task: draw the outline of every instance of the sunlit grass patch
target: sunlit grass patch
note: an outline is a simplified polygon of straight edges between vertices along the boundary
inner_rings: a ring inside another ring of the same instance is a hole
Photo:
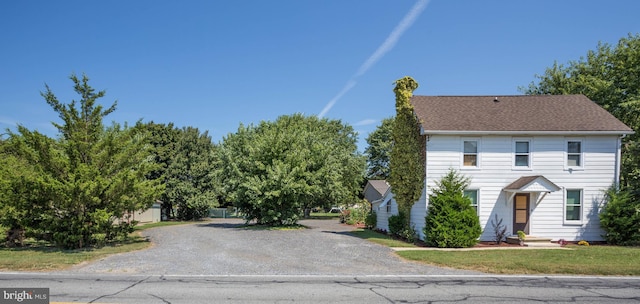
[[[375,243],[389,247],[418,247],[413,244],[407,243],[403,241],[394,239],[387,235],[374,231],[367,229],[358,229],[351,232],[350,233],[355,236]]]
[[[520,249],[506,250],[445,251],[428,250],[422,251],[408,251],[396,252],[399,256],[411,260],[418,261],[438,266],[479,271],[490,273],[505,274],[561,274],[584,275],[640,275],[640,248],[636,247],[604,246],[569,246],[570,250],[544,249],[518,250]]]

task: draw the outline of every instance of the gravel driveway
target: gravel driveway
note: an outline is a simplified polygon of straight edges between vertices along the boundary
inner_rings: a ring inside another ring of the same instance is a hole
[[[335,220],[304,220],[299,222],[310,229],[272,231],[245,229],[241,227],[244,221],[236,219],[214,219],[207,222],[184,225],[161,227],[146,230],[142,233],[153,241],[153,246],[144,250],[114,255],[88,264],[78,266],[63,272],[154,274],[163,275],[415,275],[470,274],[474,272],[435,267],[401,260],[387,247],[375,244],[348,234],[352,227],[340,224]]]

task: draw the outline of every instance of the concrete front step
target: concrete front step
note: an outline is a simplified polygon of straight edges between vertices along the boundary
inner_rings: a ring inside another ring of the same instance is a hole
[[[525,238],[525,242],[524,243],[528,246],[550,246],[559,245],[556,243],[552,243],[550,238],[547,238],[532,236],[527,235]],[[506,242],[512,244],[519,244],[519,241],[518,236],[508,236]]]

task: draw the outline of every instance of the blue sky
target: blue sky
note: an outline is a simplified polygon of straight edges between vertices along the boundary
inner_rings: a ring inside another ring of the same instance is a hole
[[[341,120],[353,126],[360,134],[362,150],[365,146],[364,139],[382,119],[394,115],[393,81],[406,75],[414,77],[421,86],[413,93],[421,95],[505,95],[520,94],[518,87],[527,85],[555,61],[562,63],[578,59],[601,42],[615,44],[622,37],[640,32],[640,0],[602,1],[584,0],[488,1],[466,0],[373,0],[179,1],[150,0],[78,1],[0,1],[0,129],[13,128],[19,124],[55,137],[51,122],[60,120],[39,94],[47,83],[62,103],[78,98],[68,78],[70,74],[87,75],[93,88],[108,92],[102,103],[105,107],[118,100],[118,109],[106,120],[133,123],[139,120],[195,127],[208,132],[216,143],[240,125],[275,119],[281,115],[300,113]]]

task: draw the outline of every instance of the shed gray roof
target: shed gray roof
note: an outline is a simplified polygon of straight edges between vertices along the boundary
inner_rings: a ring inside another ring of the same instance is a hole
[[[515,96],[413,96],[411,100],[416,114],[425,133],[465,133],[462,131],[479,132],[521,132],[543,132],[554,133],[565,132],[588,133],[632,134],[632,130],[604,109],[583,95],[522,95]]]
[[[390,187],[386,180],[369,180],[368,182],[382,197]]]

